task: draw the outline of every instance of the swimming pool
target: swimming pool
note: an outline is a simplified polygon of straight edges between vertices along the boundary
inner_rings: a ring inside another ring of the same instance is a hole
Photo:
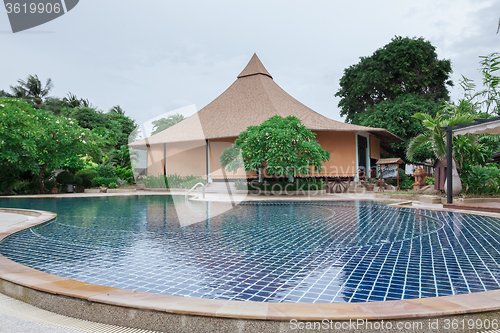
[[[53,274],[90,283],[146,292],[202,298],[272,302],[296,302],[319,303],[380,301],[452,295],[500,289],[499,249],[500,219],[468,214],[389,207],[369,201],[329,202],[245,202],[231,208],[222,214],[190,224],[181,223],[187,215],[216,209],[221,203],[191,202],[181,210],[170,196],[128,196],[124,197],[38,199],[0,199],[0,207],[39,209],[56,212],[58,216],[56,220],[14,234],[0,243],[0,253],[17,262]]]

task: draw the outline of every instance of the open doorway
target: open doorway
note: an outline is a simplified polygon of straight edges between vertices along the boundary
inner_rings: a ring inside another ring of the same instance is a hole
[[[358,144],[358,167],[359,167],[358,171],[359,179],[362,180],[366,180],[367,176],[367,172],[370,171],[366,169],[367,167],[367,157],[368,141],[366,137],[359,135],[358,136],[357,140]]]

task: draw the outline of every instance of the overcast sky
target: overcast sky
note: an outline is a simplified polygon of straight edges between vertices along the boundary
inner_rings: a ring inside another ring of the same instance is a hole
[[[500,0],[459,0],[383,1],[283,1],[259,0],[235,1],[225,0],[179,1],[81,0],[75,8],[61,17],[33,29],[13,34],[5,10],[0,10],[1,65],[0,88],[6,90],[19,79],[35,73],[43,80],[50,77],[54,83],[53,96],[64,97],[69,92],[86,99],[104,111],[118,104],[133,118],[141,123],[164,112],[194,104],[199,111],[231,85],[250,59],[253,53],[257,54],[276,82],[286,91],[308,107],[333,119],[341,120],[335,95],[344,69],[358,62],[360,56],[369,56],[396,36],[423,37],[436,47],[439,59],[451,59],[453,71],[452,78],[456,86],[452,90],[452,100],[460,96],[458,81],[461,75],[481,81],[478,69],[479,56],[500,51],[500,33],[496,35],[500,14]]]

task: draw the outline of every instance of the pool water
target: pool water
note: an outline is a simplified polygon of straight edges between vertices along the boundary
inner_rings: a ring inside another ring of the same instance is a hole
[[[0,207],[39,209],[58,213],[55,220],[19,232],[0,242],[0,253],[17,262],[49,273],[86,282],[125,289],[172,295],[217,299],[275,302],[364,302],[441,296],[500,289],[500,219],[476,215],[405,208],[388,207],[379,203],[366,201],[326,202],[245,202],[222,209],[220,215],[207,214],[205,218],[199,218],[201,212],[217,211],[223,204],[214,202],[188,202],[169,196],[118,196],[89,198],[0,199]],[[184,223],[189,216],[196,216],[191,223]]]

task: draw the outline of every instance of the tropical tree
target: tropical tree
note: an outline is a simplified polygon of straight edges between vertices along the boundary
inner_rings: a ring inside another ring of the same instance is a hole
[[[390,43],[375,51],[371,57],[362,57],[359,63],[344,70],[344,74],[340,81],[340,88],[335,96],[340,97],[339,106],[341,110],[340,114],[346,117],[347,122],[355,123],[360,120],[359,115],[369,111],[378,104],[384,101],[390,100],[394,101],[397,97],[406,94],[412,94],[437,103],[448,99],[449,93],[447,87],[453,85],[449,78],[451,71],[451,64],[449,60],[439,60],[432,44],[422,38],[412,38],[394,37]]]
[[[435,155],[439,160],[445,157],[447,153],[447,143],[445,139],[446,132],[441,127],[452,127],[458,124],[469,123],[473,121],[473,115],[464,111],[469,103],[462,101],[459,106],[449,104],[444,108],[442,113],[438,112],[434,118],[428,114],[418,113],[412,116],[420,120],[427,130],[425,133],[414,138],[409,142],[407,150],[407,158],[411,161],[413,160],[415,151],[420,147],[426,144],[430,144]],[[455,196],[462,191],[462,185],[455,161],[453,158],[450,166],[452,170],[453,188],[452,192]]]
[[[279,177],[287,175],[291,181],[296,174],[310,175],[310,168],[314,167],[317,172],[321,170],[323,161],[329,161],[330,153],[322,149],[320,145],[315,139],[316,135],[304,126],[296,116],[289,116],[285,118],[274,116],[257,126],[250,126],[235,139],[235,144],[225,149],[220,158],[222,167],[229,171],[235,172],[238,168],[243,167],[247,171],[253,171],[265,167],[268,173]]]
[[[128,146],[124,145],[118,149],[114,149],[109,152],[108,157],[112,165],[117,166],[117,165],[123,168],[131,168],[131,161],[130,154]]]
[[[494,73],[500,71],[500,53],[496,52],[485,56],[480,56],[480,70],[483,76],[482,82],[483,86],[482,89],[478,90],[475,83],[471,80],[463,76],[460,82],[460,84],[464,91],[464,99],[472,103],[473,103],[476,113],[483,113],[487,115],[500,115],[500,76],[496,76]]]
[[[384,128],[406,140],[413,138],[425,132],[425,128],[419,120],[412,116],[417,113],[425,113],[431,116],[435,116],[438,110],[438,106],[435,102],[414,94],[404,94],[397,97],[393,100],[386,100],[379,103],[370,109],[370,111],[355,115],[356,119],[356,123],[363,126]],[[405,157],[406,153],[408,142],[406,141],[401,143],[393,143],[391,146],[396,156]],[[423,157],[424,160],[432,156],[422,151],[419,157]]]
[[[80,126],[91,130],[99,128],[104,128],[105,118],[103,113],[93,108],[89,107],[75,107],[73,108],[68,108],[63,111],[63,116],[76,120]]]
[[[457,168],[460,174],[462,175],[468,171],[470,166],[485,166],[492,161],[491,160],[492,155],[497,152],[500,147],[500,137],[497,135],[491,135],[487,134],[483,135],[465,134],[467,135],[458,135],[453,138],[453,154],[457,163]]]
[[[120,147],[128,145],[129,139],[130,134],[134,131],[137,126],[136,122],[131,118],[125,115],[125,113],[119,113],[114,111],[110,111],[104,115],[106,129],[110,132],[113,138],[116,142],[114,145],[116,147]]]
[[[118,105],[114,106],[109,110],[110,114],[112,112],[122,115],[126,114],[125,113],[125,111]]]
[[[426,113],[434,117],[439,108],[449,97],[448,86],[453,86],[448,76],[451,72],[451,64],[449,60],[439,60],[432,44],[422,38],[412,38],[394,37],[390,43],[377,50],[370,57],[362,57],[358,63],[344,70],[344,74],[340,80],[340,90],[334,95],[340,97],[339,106],[341,115],[346,117],[346,122],[354,124],[387,129],[402,138],[405,142],[391,144],[392,149],[396,155],[404,158],[408,144],[407,140],[425,132],[424,128],[417,119],[411,117],[416,113]]]
[[[63,166],[67,160],[79,155],[93,155],[96,159],[100,154],[100,147],[103,143],[100,136],[87,129],[81,128],[73,120],[61,117],[56,117],[45,111],[35,109],[25,102],[15,98],[0,98],[0,164],[2,168],[2,181],[11,182],[19,178],[21,174],[29,172],[34,175],[39,185],[39,192],[44,193],[43,179],[46,171],[52,171]]]
[[[420,120],[426,131],[411,140],[408,145],[407,152],[407,156],[408,160],[413,161],[415,152],[421,145],[430,143],[436,158],[442,159],[447,153],[447,148],[445,136],[446,132],[442,130],[442,127],[450,127],[458,124],[471,123],[474,119],[474,115],[466,111],[470,109],[470,104],[463,99],[460,104],[457,106],[450,104],[443,108],[442,112],[438,112],[435,117],[424,113],[417,113],[412,116],[416,119]]]
[[[50,91],[53,87],[52,80],[48,78],[44,87],[37,75],[29,75],[27,80],[18,80],[19,86],[10,86],[13,93],[13,97],[21,98],[26,97],[30,98],[34,104],[39,110],[44,98],[47,97]]]
[[[81,99],[79,98],[75,95],[70,92],[69,92],[67,96],[62,99],[63,105],[66,107],[71,108],[82,107],[93,108],[92,104],[90,103],[88,99]]]
[[[151,123],[154,125],[152,135],[160,132],[180,122],[186,118],[181,114],[173,114],[175,115],[171,115],[166,118],[162,118],[154,121]]]
[[[62,113],[64,108],[66,108],[66,107],[62,100],[56,97],[47,97],[41,105],[40,108],[46,111],[48,111],[57,116],[61,116]]]

